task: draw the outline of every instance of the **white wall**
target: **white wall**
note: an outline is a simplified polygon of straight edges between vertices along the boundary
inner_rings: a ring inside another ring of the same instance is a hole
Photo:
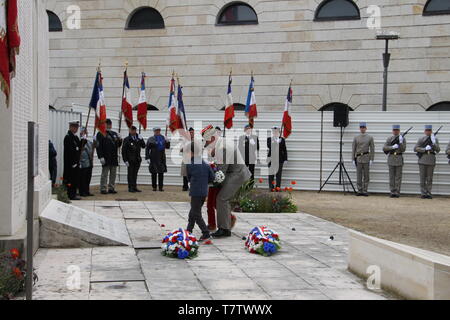
[[[314,111],[331,102],[343,102],[360,111],[381,109],[382,79],[384,42],[374,40],[376,31],[367,29],[367,6],[375,4],[382,8],[382,28],[400,32],[401,39],[390,43],[392,57],[389,79],[389,93],[388,108],[393,111],[408,110],[421,111],[438,102],[450,99],[450,22],[449,15],[423,17],[422,12],[426,0],[381,0],[377,1],[361,0],[355,1],[360,8],[362,19],[357,21],[313,22],[314,12],[321,0],[248,0],[258,14],[259,24],[244,26],[215,26],[218,11],[229,1],[223,0],[193,0],[189,1],[169,0],[49,0],[47,7],[63,19],[64,32],[50,34],[51,75],[50,80],[50,103],[58,108],[69,106],[73,103],[86,104],[89,100],[96,67],[101,56],[105,88],[110,108],[118,108],[121,102],[123,65],[129,60],[129,74],[135,101],[141,72],[145,71],[149,76],[147,83],[150,102],[161,109],[166,106],[169,77],[173,69],[182,77],[186,103],[192,110],[216,110],[224,105],[229,70],[233,68],[235,102],[245,103],[251,69],[255,72],[258,102],[261,109],[273,110],[283,105],[289,81],[294,78],[294,93],[301,97],[294,100],[293,109],[299,111]],[[163,16],[167,28],[160,30],[124,30],[126,19],[133,10],[143,5],[155,7]],[[81,7],[81,30],[68,30],[65,24],[67,7],[74,4]]]
[[[4,105],[0,105],[1,110],[0,131],[2,150],[0,157],[1,168],[0,173],[0,235],[12,235],[24,225],[26,211],[27,173],[27,131],[28,121],[36,121],[39,125],[40,131],[39,156],[39,175],[35,181],[35,216],[44,208],[50,196],[50,185],[48,181],[48,114],[48,22],[44,7],[41,1],[19,1],[19,29],[21,37],[20,53],[17,57],[17,66],[16,77],[12,80],[10,105],[7,109],[3,102],[3,93],[0,99]]]
[[[450,112],[350,112],[350,125],[345,131],[343,148],[345,164],[354,183],[356,183],[356,171],[352,164],[351,153],[352,138],[359,133],[358,125],[360,121],[366,121],[368,125],[368,133],[374,136],[376,147],[375,164],[371,170],[371,182],[369,192],[389,192],[387,159],[382,149],[387,137],[391,135],[392,123],[400,123],[404,131],[414,125],[414,129],[406,137],[408,145],[405,155],[405,162],[402,192],[412,194],[420,194],[417,157],[413,150],[415,143],[423,134],[424,124],[433,124],[436,129],[441,125],[445,126],[437,137],[441,144],[442,152],[438,156],[438,164],[435,171],[433,193],[450,195],[450,167],[445,153],[445,149],[450,139]],[[293,179],[298,182],[297,188],[301,190],[319,190],[320,184],[320,150],[321,112],[296,112],[292,114],[294,131],[287,143],[289,161],[284,171],[283,180],[283,186],[288,186]],[[333,112],[324,112],[323,149],[323,168],[322,177],[324,181],[339,160],[339,128],[333,128]],[[268,130],[274,125],[280,126],[282,114],[281,112],[262,112],[256,121],[256,127],[259,131],[262,150],[261,155],[263,163],[257,166],[256,177],[264,177],[264,188],[268,182],[265,170],[266,140]],[[196,112],[187,110],[188,126],[196,126],[199,130],[210,123],[223,127],[223,112]],[[168,172],[164,183],[171,185],[181,185],[182,181],[180,174],[180,158],[176,146],[177,140],[171,145],[175,153],[168,152]],[[158,126],[164,128],[168,112],[150,112],[148,118],[148,132],[142,132],[143,137],[147,138],[151,133],[151,128]],[[139,184],[151,184],[150,176],[147,164],[143,163],[139,173]],[[240,135],[243,131],[243,127],[247,122],[243,112],[238,112],[235,121],[235,128]],[[108,116],[113,120],[115,131],[118,127],[118,113],[108,110]],[[94,172],[93,184],[99,184],[100,166],[96,158],[97,163]],[[123,164],[120,170],[120,183],[126,183],[126,169]],[[341,191],[342,187],[331,185],[327,185],[324,190],[334,190]],[[126,124],[122,124],[122,137],[127,135]],[[86,108],[77,108],[76,111],[83,112],[86,116]],[[338,177],[336,173],[331,181],[337,182]]]

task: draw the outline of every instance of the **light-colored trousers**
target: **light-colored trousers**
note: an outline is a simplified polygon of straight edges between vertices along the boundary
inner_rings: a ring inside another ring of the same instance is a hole
[[[117,168],[116,166],[103,166],[101,175],[100,186],[101,191],[104,191],[115,190],[115,184],[116,180]],[[109,184],[108,181],[108,174],[109,176]]]
[[[433,177],[435,165],[427,165],[419,164],[420,180],[421,194],[425,196],[431,195],[433,179]]]
[[[402,178],[403,166],[389,166],[390,191],[392,195],[400,195],[402,180]]]
[[[223,186],[219,192],[216,199],[217,221],[217,227],[222,229],[231,230],[231,209],[230,201],[234,196],[241,186],[243,184],[228,184]]]
[[[357,184],[358,192],[363,193],[367,193],[368,188],[370,180],[370,169],[369,171],[370,166],[369,163],[357,163]]]

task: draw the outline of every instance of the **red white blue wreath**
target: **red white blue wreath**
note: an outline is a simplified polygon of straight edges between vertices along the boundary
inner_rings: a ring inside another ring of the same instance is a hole
[[[245,245],[249,252],[256,254],[260,254],[264,256],[269,256],[275,253],[281,249],[281,243],[278,234],[272,230],[264,226],[260,227],[255,227],[249,234],[246,239]]]
[[[184,259],[189,258],[187,259],[195,258],[198,253],[198,244],[197,239],[188,231],[180,228],[167,234],[162,241],[162,255],[174,258]]]

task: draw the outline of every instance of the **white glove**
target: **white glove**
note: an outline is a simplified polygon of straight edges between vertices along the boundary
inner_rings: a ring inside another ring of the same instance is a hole
[[[399,149],[399,145],[397,144],[396,144],[392,146],[393,151],[394,150]]]
[[[117,138],[120,139],[122,138],[120,133],[117,133]]]
[[[288,164],[288,161],[286,161],[288,160],[284,161],[284,165]]]
[[[125,162],[126,167],[129,167],[129,162]]]
[[[374,162],[373,160],[370,160],[369,165],[372,166]]]
[[[101,164],[104,166],[106,164],[106,160],[103,158],[101,158],[99,159]]]
[[[431,140],[434,146],[435,143],[436,145],[436,138],[434,134],[431,135]]]
[[[250,144],[254,145],[257,143],[253,140],[255,139],[251,139],[249,140]]]
[[[353,162],[352,162],[355,167],[358,165],[356,163],[354,159]]]
[[[72,167],[73,168],[75,168],[79,165],[76,164],[75,163]]]
[[[433,150],[431,149],[433,148],[429,145],[427,145],[425,149],[427,151]]]
[[[403,144],[404,140],[403,136],[401,135],[400,134],[399,139],[400,144]]]
[[[151,164],[151,160],[149,159],[147,159],[147,163],[150,165]]]
[[[143,140],[142,136],[139,134],[138,137],[139,140]]]

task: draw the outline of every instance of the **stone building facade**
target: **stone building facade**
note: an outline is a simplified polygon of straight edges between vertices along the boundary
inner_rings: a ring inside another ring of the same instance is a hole
[[[36,231],[38,226],[37,219],[39,214],[46,206],[51,197],[51,185],[48,172],[48,107],[49,102],[48,79],[49,72],[48,53],[48,21],[43,1],[37,0],[18,1],[19,7],[19,29],[21,37],[20,53],[17,57],[17,64],[16,75],[11,84],[11,99],[6,107],[3,92],[0,98],[0,143],[1,147],[0,164],[0,252],[6,240],[24,239],[26,231],[25,227],[27,196],[27,131],[28,121],[35,121],[39,126],[39,173],[35,180],[35,195],[34,210],[36,221]]]
[[[391,62],[390,66],[388,110],[425,110],[434,104],[450,100],[450,19],[448,14],[422,15],[428,0],[357,0],[353,2],[359,11],[360,19],[329,21],[318,21],[314,15],[324,0],[249,0],[245,1],[257,15],[258,24],[230,25],[218,25],[218,16],[229,2],[225,0],[192,0],[188,1],[168,0],[47,0],[47,9],[56,14],[62,22],[63,31],[50,33],[50,104],[59,109],[76,104],[87,105],[90,96],[96,68],[101,57],[107,103],[109,108],[120,108],[122,77],[125,61],[129,62],[129,74],[132,87],[137,88],[142,70],[148,74],[147,84],[150,103],[163,110],[167,103],[169,80],[173,70],[179,74],[184,88],[185,105],[192,110],[218,110],[224,106],[229,71],[233,69],[233,90],[235,102],[245,104],[251,71],[255,73],[257,102],[260,110],[276,110],[283,108],[288,84],[292,78],[294,85],[294,109],[300,111],[317,110],[333,101],[347,104],[353,109],[366,111],[381,110],[383,71],[382,56],[385,42],[374,40],[378,30],[368,28],[374,25],[374,5],[379,7],[381,15],[380,25],[382,30],[399,32],[401,39],[390,42]],[[164,19],[164,28],[140,30],[125,29],[127,22],[136,9],[147,6],[156,9]],[[66,26],[69,19],[73,26],[74,15],[73,5],[80,7],[80,29]],[[137,102],[137,89],[133,89],[134,98]],[[339,0],[337,4],[351,0]]]

